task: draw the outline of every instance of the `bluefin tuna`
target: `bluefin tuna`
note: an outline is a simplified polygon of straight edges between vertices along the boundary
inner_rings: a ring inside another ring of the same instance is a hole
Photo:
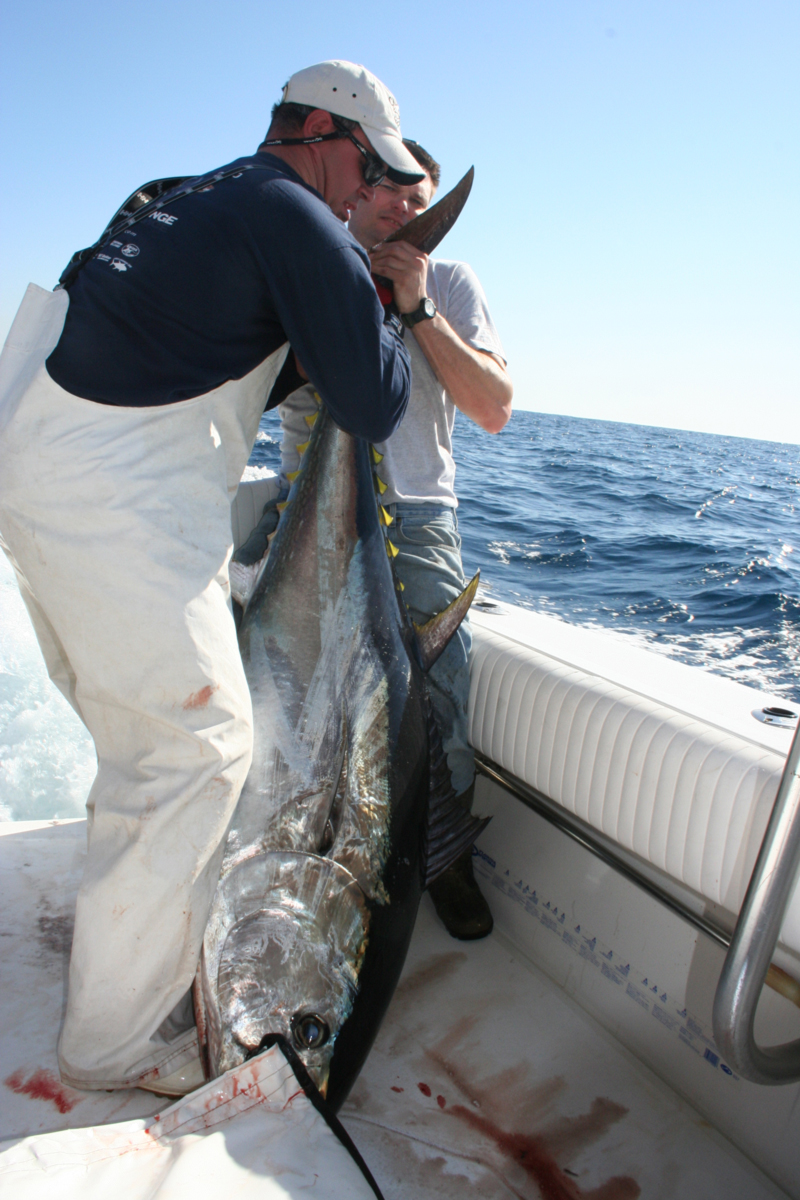
[[[228,834],[220,878],[203,945],[196,989],[198,1027],[212,1078],[239,1064],[275,1035],[297,1051],[314,1083],[335,1109],[343,1101],[368,1052],[400,976],[423,888],[469,845],[483,825],[460,808],[451,789],[423,675],[464,617],[477,585],[477,577],[446,612],[418,631],[409,620],[391,562],[392,547],[384,532],[386,515],[375,495],[372,446],[339,430],[322,408],[261,577],[240,627],[240,648],[252,696],[255,727],[255,757]]]

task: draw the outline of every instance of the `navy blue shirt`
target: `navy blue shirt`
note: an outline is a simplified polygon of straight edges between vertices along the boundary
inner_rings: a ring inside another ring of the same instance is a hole
[[[250,170],[180,199],[145,218],[99,251],[69,287],[70,304],[62,337],[46,363],[51,378],[70,393],[100,403],[124,406],[164,405],[204,394],[228,380],[244,377],[287,339],[340,427],[376,443],[387,438],[403,418],[410,387],[410,360],[395,327],[386,318],[371,279],[367,255],[319,195],[280,159],[263,153],[236,160],[231,166],[255,162],[265,169]]]

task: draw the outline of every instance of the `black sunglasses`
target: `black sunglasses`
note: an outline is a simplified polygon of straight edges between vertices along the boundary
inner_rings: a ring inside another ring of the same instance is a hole
[[[362,173],[365,184],[370,187],[376,187],[387,175],[387,165],[376,155],[359,142],[353,135],[351,131],[339,123],[334,115],[333,122],[337,129],[340,137],[346,137],[355,145],[362,155]]]
[[[337,132],[314,136],[309,138],[281,138],[265,140],[261,145],[266,147],[278,145],[306,145],[344,138],[348,138],[357,148],[362,156],[362,176],[365,184],[370,187],[375,187],[386,177],[388,169],[386,164],[376,155],[360,143],[347,128],[340,123],[335,116],[331,114]]]

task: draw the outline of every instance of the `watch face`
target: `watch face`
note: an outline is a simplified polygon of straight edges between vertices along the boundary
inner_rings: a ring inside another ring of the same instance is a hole
[[[417,309],[411,313],[401,314],[401,320],[406,327],[412,328],[417,324],[427,319],[431,319],[436,315],[437,311],[436,306],[430,298],[424,297]]]

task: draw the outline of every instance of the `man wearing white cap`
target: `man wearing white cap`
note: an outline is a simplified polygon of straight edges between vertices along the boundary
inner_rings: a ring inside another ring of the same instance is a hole
[[[228,824],[252,758],[252,712],[229,603],[230,506],[268,398],[291,345],[340,427],[376,442],[389,435],[403,416],[409,393],[409,362],[396,325],[386,319],[371,280],[368,257],[342,223],[389,169],[400,179],[422,176],[401,140],[396,101],[365,68],[335,61],[301,71],[284,88],[284,102],[307,106],[296,129],[273,126],[260,152],[170,190],[135,213],[137,193],[97,245],[75,258],[55,293],[30,286],[4,348],[0,374],[0,543],[12,561],[51,675],[93,734],[99,769],[89,800],[89,851],[77,906],[67,1008],[59,1046],[61,1076],[75,1088],[144,1088],[179,1095],[202,1083],[197,1038],[184,1000],[193,979]]]
[[[358,124],[378,157],[385,163],[390,177],[403,184],[413,184],[423,178],[419,165],[402,141],[399,107],[394,97],[377,78],[364,68],[334,59],[302,70],[291,77],[283,91],[282,104],[300,105],[322,110]],[[331,138],[342,137],[341,132],[323,135]],[[275,106],[273,117],[277,115],[281,106]],[[334,128],[342,129],[342,124],[334,122]],[[265,146],[271,144],[268,136]]]

